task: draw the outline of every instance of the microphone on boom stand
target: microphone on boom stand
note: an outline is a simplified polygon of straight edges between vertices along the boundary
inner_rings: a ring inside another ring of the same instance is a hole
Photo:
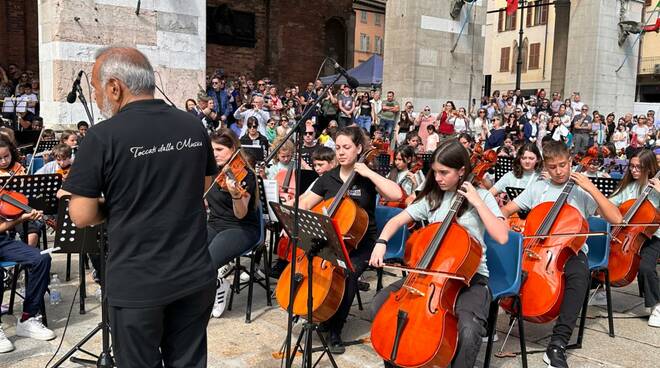
[[[332,59],[328,59],[332,61],[334,69],[335,69],[336,73],[340,74],[346,79],[347,83],[351,88],[351,89],[355,89],[359,87],[360,84],[358,80],[350,75],[348,73],[338,62]]]
[[[80,70],[77,75],[77,76],[72,85],[72,89],[67,96],[67,103],[71,104],[75,103],[76,99],[77,99],[82,103],[89,121],[90,125],[94,125],[94,121],[87,102],[82,90],[80,86],[81,78],[84,72],[83,70]]]

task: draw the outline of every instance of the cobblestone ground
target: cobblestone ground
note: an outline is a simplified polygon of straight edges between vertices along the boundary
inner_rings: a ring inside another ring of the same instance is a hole
[[[569,352],[569,364],[573,367],[657,367],[660,354],[660,329],[649,328],[643,316],[643,300],[638,296],[637,283],[624,288],[613,289],[614,321],[616,338],[608,337],[607,329],[606,309],[599,307],[589,307],[583,347]],[[281,346],[286,334],[286,313],[277,306],[266,307],[264,290],[256,286],[254,294],[252,323],[245,324],[247,289],[235,297],[233,309],[225,312],[221,319],[211,319],[208,330],[209,367],[249,367],[270,368],[280,367],[280,361],[273,357]],[[77,258],[74,254],[72,279],[62,285],[63,302],[53,306],[48,305],[48,322],[58,335],[56,340],[45,342],[15,337],[16,316],[21,309],[20,301],[16,304],[14,316],[4,315],[2,320],[5,331],[17,348],[12,353],[0,354],[0,367],[30,368],[45,367],[60,343],[73,297],[78,285]],[[94,295],[96,287],[87,273],[87,314],[80,315],[77,297],[73,306],[67,330],[57,359],[98,324],[100,320],[100,305]],[[375,288],[375,272],[367,272],[364,279],[371,283],[371,291],[361,293],[364,310],[360,311],[355,304],[344,333],[343,340],[354,340],[368,338],[370,328],[368,311]],[[338,367],[353,368],[381,367],[382,364],[368,342],[349,346],[345,354],[336,357]],[[544,349],[551,333],[551,325],[536,325],[526,322],[527,350]],[[499,352],[508,328],[508,317],[500,313],[497,327],[499,339],[494,346],[494,352]],[[494,367],[518,367],[522,364],[519,358],[503,358],[493,357],[490,365]],[[515,327],[504,348],[504,352],[520,351]],[[54,255],[53,272],[64,275],[66,264],[64,255]],[[529,354],[528,359],[530,367],[546,367],[542,362],[542,354]],[[100,333],[84,347],[91,352],[99,352],[101,345]],[[483,365],[484,343],[478,358],[478,367]],[[319,363],[319,367],[330,367],[327,357]],[[80,367],[76,363],[66,362],[61,367]],[[386,276],[385,283],[393,281],[394,277]],[[10,295],[6,292],[4,302],[8,302]],[[294,366],[301,366],[299,358]]]

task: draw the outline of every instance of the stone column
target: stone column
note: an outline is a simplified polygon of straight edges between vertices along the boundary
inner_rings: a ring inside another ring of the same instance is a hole
[[[88,120],[83,107],[79,102],[68,104],[66,98],[76,74],[81,69],[91,76],[95,52],[102,47],[113,45],[136,47],[146,55],[157,72],[156,83],[179,108],[184,108],[185,98],[195,98],[199,89],[198,85],[205,86],[206,20],[206,0],[181,1],[177,0],[142,0],[140,11],[136,16],[137,2],[132,0],[93,0],[71,1],[39,0],[38,6],[39,20],[39,39],[41,102],[41,113],[47,126],[75,124],[81,120]],[[96,122],[103,119],[89,95],[86,81],[84,76],[81,85],[89,103],[93,106]],[[156,98],[163,98],[160,93],[156,91]]]
[[[434,112],[438,112],[446,100],[453,100],[457,108],[462,106],[467,108],[470,95],[470,85],[472,78],[471,96],[479,101],[483,80],[484,30],[486,19],[486,1],[475,1],[472,11],[468,14],[469,4],[464,4],[457,19],[451,18],[450,13],[453,1],[419,0],[414,1],[402,0],[388,0],[386,7],[383,85],[383,91],[392,90],[396,92],[396,99],[402,104],[408,100],[413,101],[416,111],[420,111],[424,105],[429,105]],[[458,38],[461,27],[468,16],[468,21],[453,53],[449,52]]]
[[[644,1],[630,0],[610,1],[571,1],[570,18],[570,27],[566,60],[565,97],[568,98],[572,92],[580,92],[581,101],[605,114],[613,111],[617,116],[633,111],[638,61],[639,42],[634,43],[638,35],[630,34],[622,46],[618,46],[619,26],[620,20],[640,21]],[[617,73],[616,69],[625,61],[622,67]]]
[[[564,85],[566,73],[566,61],[568,46],[570,19],[570,0],[555,0],[555,26],[553,40],[551,82],[550,90],[547,97],[551,98],[552,93],[559,91],[564,99]]]

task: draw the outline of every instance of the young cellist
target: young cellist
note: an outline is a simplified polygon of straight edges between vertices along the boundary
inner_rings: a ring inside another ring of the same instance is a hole
[[[505,191],[507,187],[524,188],[538,179],[541,175],[543,163],[540,151],[536,145],[532,143],[525,143],[519,148],[516,156],[513,162],[513,169],[500,178],[489,190],[495,196]]]
[[[431,223],[442,221],[446,217],[457,192],[464,196],[469,204],[459,209],[457,222],[467,230],[473,238],[481,244],[483,252],[477,273],[459,295],[455,308],[455,313],[458,319],[458,347],[453,359],[452,367],[473,367],[483,338],[486,334],[487,320],[491,296],[487,286],[489,273],[486,263],[486,246],[483,239],[485,230],[497,242],[504,243],[508,240],[508,227],[493,195],[484,189],[475,189],[473,185],[465,180],[471,171],[470,158],[468,152],[458,140],[452,139],[441,144],[433,153],[431,169],[426,177],[426,183],[413,204],[387,222],[381,233],[371,254],[369,265],[382,268],[387,243],[396,232],[411,221],[427,221]],[[389,295],[402,287],[404,278],[388,286],[376,295],[372,304],[372,314],[374,317]],[[384,367],[395,367],[390,363],[386,362]]]
[[[407,145],[403,145],[397,149],[394,160],[394,166],[389,173],[388,178],[398,184],[403,190],[407,196],[411,195],[423,183],[424,177],[421,171],[412,172],[411,170],[415,163],[416,158],[414,148]]]
[[[356,173],[355,177],[347,195],[368,213],[369,220],[368,229],[356,249],[350,253],[350,258],[355,270],[346,279],[346,283],[344,295],[338,310],[330,319],[323,323],[321,327],[329,332],[328,344],[331,352],[338,355],[345,351],[341,338],[341,333],[357,290],[357,279],[365,271],[376,237],[376,227],[375,218],[376,194],[387,200],[395,201],[400,199],[401,193],[400,188],[393,182],[373,171],[364,163],[357,163],[358,159],[365,149],[364,137],[360,128],[354,126],[343,128],[338,131],[335,139],[337,160],[339,165],[322,176],[315,182],[310,192],[300,198],[300,207],[307,210],[311,209],[322,201],[333,198],[352,172]]]
[[[617,207],[605,197],[587,177],[582,174],[571,171],[572,158],[568,149],[562,142],[553,141],[546,144],[543,148],[544,167],[550,178],[545,180],[532,182],[521,194],[502,208],[502,213],[507,217],[522,210],[530,210],[541,203],[555,201],[560,195],[566,183],[572,178],[579,188],[573,188],[568,197],[567,203],[577,209],[585,219],[597,212],[606,220],[611,223],[621,223],[622,217]],[[578,315],[590,283],[590,275],[587,256],[588,248],[585,244],[577,255],[571,255],[565,264],[564,271],[565,287],[558,317],[556,321],[550,341],[543,358],[548,367],[559,368],[569,367],[566,360],[565,350],[577,320]],[[555,221],[561,221],[560,217]]]
[[[650,192],[647,198],[657,210],[660,206],[660,180],[654,177],[659,170],[655,155],[650,150],[644,149],[633,155],[629,162],[628,169],[618,188],[609,199],[616,207],[629,200],[637,198],[647,185],[653,186],[654,190]],[[656,262],[660,255],[660,229],[657,229],[651,238],[646,241],[640,251],[640,261],[638,275],[638,282],[643,290],[645,305],[650,314],[648,325],[652,327],[660,327],[660,289],[656,267]]]

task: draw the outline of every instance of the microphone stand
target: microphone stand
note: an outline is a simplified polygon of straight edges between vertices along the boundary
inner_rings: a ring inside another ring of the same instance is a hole
[[[90,126],[94,126],[94,122],[86,99],[84,95],[81,87],[79,83],[77,83],[74,88],[75,91],[78,99],[80,101],[84,108],[90,124]]]
[[[277,154],[283,145],[296,133],[296,148],[299,153],[302,149],[302,146],[305,123],[311,115],[314,108],[327,93],[327,92],[339,79],[342,75],[338,73],[334,81],[326,86],[320,95],[319,94],[312,104],[308,105],[297,122],[280,142],[263,161],[262,166],[266,166]],[[297,254],[299,238],[299,223],[300,219],[299,208],[299,198],[302,193],[300,189],[301,181],[302,155],[298,154],[294,164],[296,185],[295,189],[294,210],[294,226],[291,233],[292,249],[292,255]],[[285,344],[285,353],[283,357],[286,359],[286,368],[291,368],[293,361],[290,356],[291,352],[293,325],[293,308],[295,284],[294,280],[296,259],[292,258],[291,265],[291,277],[289,297],[289,305],[287,309],[288,314],[287,323],[287,332]],[[312,347],[305,345],[305,354],[309,350],[310,354]],[[313,295],[309,294],[310,300]]]

